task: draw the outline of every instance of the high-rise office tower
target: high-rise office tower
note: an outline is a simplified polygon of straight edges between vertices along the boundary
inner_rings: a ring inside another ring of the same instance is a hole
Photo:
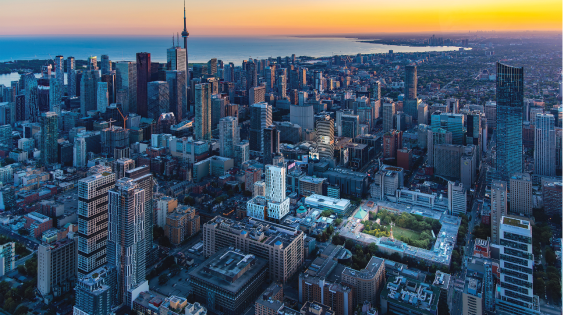
[[[341,117],[341,124],[342,136],[344,137],[348,137],[352,139],[353,139],[360,134],[359,121],[359,117],[358,115],[350,114],[343,114]]]
[[[431,116],[431,126],[434,133],[440,129],[444,129],[452,133],[452,144],[464,145],[464,114],[459,114],[443,113],[440,111],[435,111]]]
[[[25,120],[29,120],[31,122],[39,122],[38,92],[38,83],[36,78],[33,73],[29,73],[22,75],[24,81],[25,89]]]
[[[64,91],[64,85],[61,85],[61,81],[56,78],[52,78],[50,79],[49,80],[49,111],[51,111],[55,112],[60,115],[61,104],[63,93],[64,95],[63,89]]]
[[[249,90],[253,87],[254,87],[258,86],[257,69],[256,63],[254,61],[250,60],[246,65],[246,76],[247,90]]]
[[[290,122],[297,125],[302,126],[303,130],[307,129],[312,130],[315,128],[314,115],[314,110],[313,103],[302,102],[303,99],[307,97],[305,92],[301,93],[300,91],[299,96],[299,105],[290,105]]]
[[[184,43],[184,49],[186,53],[185,55],[186,59],[185,63],[186,67],[186,81],[187,83],[190,79],[189,68],[188,58],[187,39],[189,36],[186,25],[185,2],[184,5],[184,28],[181,34],[182,34],[183,39]]]
[[[519,315],[540,314],[539,305],[539,298],[533,294],[533,274],[534,264],[532,250],[532,227],[529,221],[522,219],[502,216],[500,221],[499,232],[500,244],[500,282],[497,286],[497,290],[500,297],[497,299],[496,310],[498,314],[514,314]]]
[[[211,75],[215,76],[217,73],[217,58],[211,58],[208,62],[208,74]]]
[[[58,132],[59,128],[58,123],[58,115],[54,112],[47,112],[41,114],[41,141],[40,145],[41,151],[41,161],[46,165],[56,163],[58,162]]]
[[[275,66],[267,66],[265,69],[266,92],[267,93],[271,93],[273,90],[274,92],[275,80]]]
[[[69,97],[77,96],[76,95],[76,87],[77,85],[76,80],[75,59],[74,57],[68,57],[67,60],[67,92]]]
[[[178,46],[167,49],[167,70],[172,70],[183,71],[185,76],[187,70],[186,57],[186,50]]]
[[[497,104],[496,109],[496,164],[497,178],[504,181],[508,181],[509,177],[514,173],[521,173],[523,160],[522,153],[522,136],[523,114],[524,79],[523,68],[513,67],[502,64],[497,62],[496,89],[496,100]]]
[[[314,85],[314,89],[321,93],[324,91],[323,82],[323,75],[322,71],[314,71],[313,73]]]
[[[167,81],[153,81],[147,83],[147,102],[148,112],[146,117],[155,119],[156,121],[162,113],[166,113],[170,111],[169,92],[169,87]]]
[[[500,238],[499,229],[501,218],[507,214],[507,202],[508,198],[507,191],[507,182],[495,180],[493,180],[491,186],[491,241],[496,244],[499,244]]]
[[[195,85],[195,112],[194,131],[194,135],[197,140],[211,140],[211,85],[208,83],[203,83]]]
[[[280,132],[275,125],[271,125],[263,130],[263,164],[273,164],[273,157],[279,154],[280,138]]]
[[[61,91],[61,97],[64,93],[64,61],[63,56],[59,55],[55,57],[54,62],[55,66],[56,80],[58,81]]]
[[[286,76],[284,75],[278,75],[276,78],[276,91],[279,97],[283,99],[286,98],[287,94],[287,87]]]
[[[97,110],[101,113],[105,113],[106,109],[109,105],[108,90],[108,84],[105,82],[98,82],[97,85]]]
[[[101,75],[103,75],[110,74],[112,70],[111,63],[111,62],[108,55],[102,55],[101,58]]]
[[[116,102],[122,104],[122,110],[124,115],[128,113],[137,113],[137,68],[134,62],[121,61],[116,63]]]
[[[154,179],[149,166],[144,165],[125,171],[126,177],[132,179],[134,183],[144,190],[145,200],[144,198],[145,227],[152,227],[153,225],[154,212],[153,209],[153,195]],[[151,251],[152,247],[153,236],[152,232],[152,228],[145,228],[145,243],[147,253]]]
[[[478,146],[482,151],[482,133],[481,135],[482,128],[481,123],[483,116],[480,112],[474,111],[476,112],[471,112],[467,114],[467,127],[465,141],[466,144],[472,144]]]
[[[178,122],[182,120],[185,114],[187,114],[187,97],[186,80],[185,82],[186,75],[185,71],[172,70],[168,70],[166,73],[166,80],[168,84],[169,92],[169,111],[173,113],[176,118]]]
[[[556,176],[556,143],[555,120],[554,116],[551,114],[536,114],[536,121],[534,143],[534,173],[539,175],[552,176]]]
[[[106,263],[106,250],[108,230],[108,191],[114,187],[115,183],[115,174],[101,169],[101,173],[93,174],[78,181],[78,233],[77,237],[78,241],[78,270],[79,278],[93,271]]]
[[[142,52],[136,54],[136,62],[137,74],[136,72],[137,84],[136,90],[137,98],[137,114],[143,117],[148,117],[149,112],[148,107],[148,83],[150,82],[151,74],[151,57],[150,53]]]
[[[108,191],[108,223],[109,227],[107,253],[108,263],[116,268],[116,277],[117,305],[125,304],[130,306],[132,298],[132,291],[142,286],[146,285],[148,290],[148,285],[145,279],[146,257],[145,229],[150,227],[145,225],[145,190],[141,189],[132,179],[126,177],[116,181],[115,187]]]
[[[518,214],[532,215],[533,202],[532,195],[532,180],[530,174],[526,173],[514,173],[510,178],[509,186],[510,188],[510,208],[510,212]]]
[[[73,147],[73,166],[79,168],[85,167],[86,165],[87,160],[86,155],[87,151],[86,150],[86,142],[84,137],[77,137],[74,142]]]
[[[409,65],[405,67],[405,76],[404,107],[404,112],[414,118],[417,118],[418,114],[417,107],[418,103],[417,96],[417,69],[416,65]]]
[[[263,130],[271,125],[272,125],[272,106],[264,102],[264,103],[251,104],[250,109],[250,117],[249,140],[249,149],[253,154],[258,155],[263,155]]]
[[[452,98],[448,98],[446,101],[446,106],[448,109],[450,113],[458,114],[459,112],[459,99]]]
[[[428,151],[427,149],[428,155],[428,166],[433,167],[434,165],[434,149],[436,145],[445,144],[452,144],[452,133],[446,130],[441,128],[436,131],[433,131],[429,128],[427,131],[427,143]]]
[[[227,99],[223,96],[218,94],[216,94],[212,96],[211,101],[211,123],[212,129],[216,129],[218,128],[219,120],[224,117],[228,116],[225,111]]]
[[[316,120],[316,136],[317,148],[320,158],[333,158],[334,154],[334,120],[327,115],[324,119]]]
[[[107,87],[108,93],[108,102],[109,104],[116,103],[116,74],[113,70],[110,74],[105,74],[101,76],[101,82],[105,82],[107,84],[108,88]]]
[[[395,104],[396,103],[384,103],[383,106],[383,131],[385,132],[393,129],[393,118],[396,113]]]
[[[97,109],[97,84],[100,80],[99,72],[97,68],[97,62],[95,57],[89,57],[88,69],[84,71],[81,79],[80,86],[80,92],[81,114],[86,117],[88,111]]]
[[[219,120],[219,131],[220,137],[219,141],[220,156],[224,157],[235,158],[235,146],[239,144],[240,140],[238,124],[238,119],[234,117],[224,117]]]
[[[259,86],[257,86],[249,88],[249,96],[248,94],[249,100],[249,104],[253,104],[263,102],[265,101],[266,87],[263,85]]]

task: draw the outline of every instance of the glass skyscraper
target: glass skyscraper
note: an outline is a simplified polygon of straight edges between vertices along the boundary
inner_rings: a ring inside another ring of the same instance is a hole
[[[508,66],[497,62],[496,91],[496,121],[497,131],[496,144],[497,148],[496,153],[496,160],[497,178],[501,180],[507,181],[512,174],[522,172],[522,134],[524,95],[523,68]]]

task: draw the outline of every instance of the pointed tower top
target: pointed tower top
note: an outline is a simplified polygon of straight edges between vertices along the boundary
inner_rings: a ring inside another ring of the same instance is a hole
[[[185,11],[186,13],[185,6],[185,0],[184,1],[184,28],[182,32],[182,37],[186,38],[187,36],[188,38],[189,34],[187,31],[186,22],[186,15]]]

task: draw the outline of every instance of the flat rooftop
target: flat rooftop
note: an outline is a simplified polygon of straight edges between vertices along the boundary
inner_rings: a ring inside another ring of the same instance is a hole
[[[244,286],[255,278],[263,269],[267,268],[267,262],[264,260],[253,255],[247,255],[240,251],[232,248],[224,248],[213,255],[203,263],[193,269],[189,272],[190,278],[194,281],[206,283],[210,285],[219,287],[230,292],[236,296]]]

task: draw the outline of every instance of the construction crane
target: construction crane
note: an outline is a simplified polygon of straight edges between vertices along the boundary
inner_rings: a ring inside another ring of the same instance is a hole
[[[122,117],[124,122],[123,123],[123,128],[126,129],[126,121],[128,118],[128,116],[124,116],[120,110],[119,107],[116,107],[119,113]]]

